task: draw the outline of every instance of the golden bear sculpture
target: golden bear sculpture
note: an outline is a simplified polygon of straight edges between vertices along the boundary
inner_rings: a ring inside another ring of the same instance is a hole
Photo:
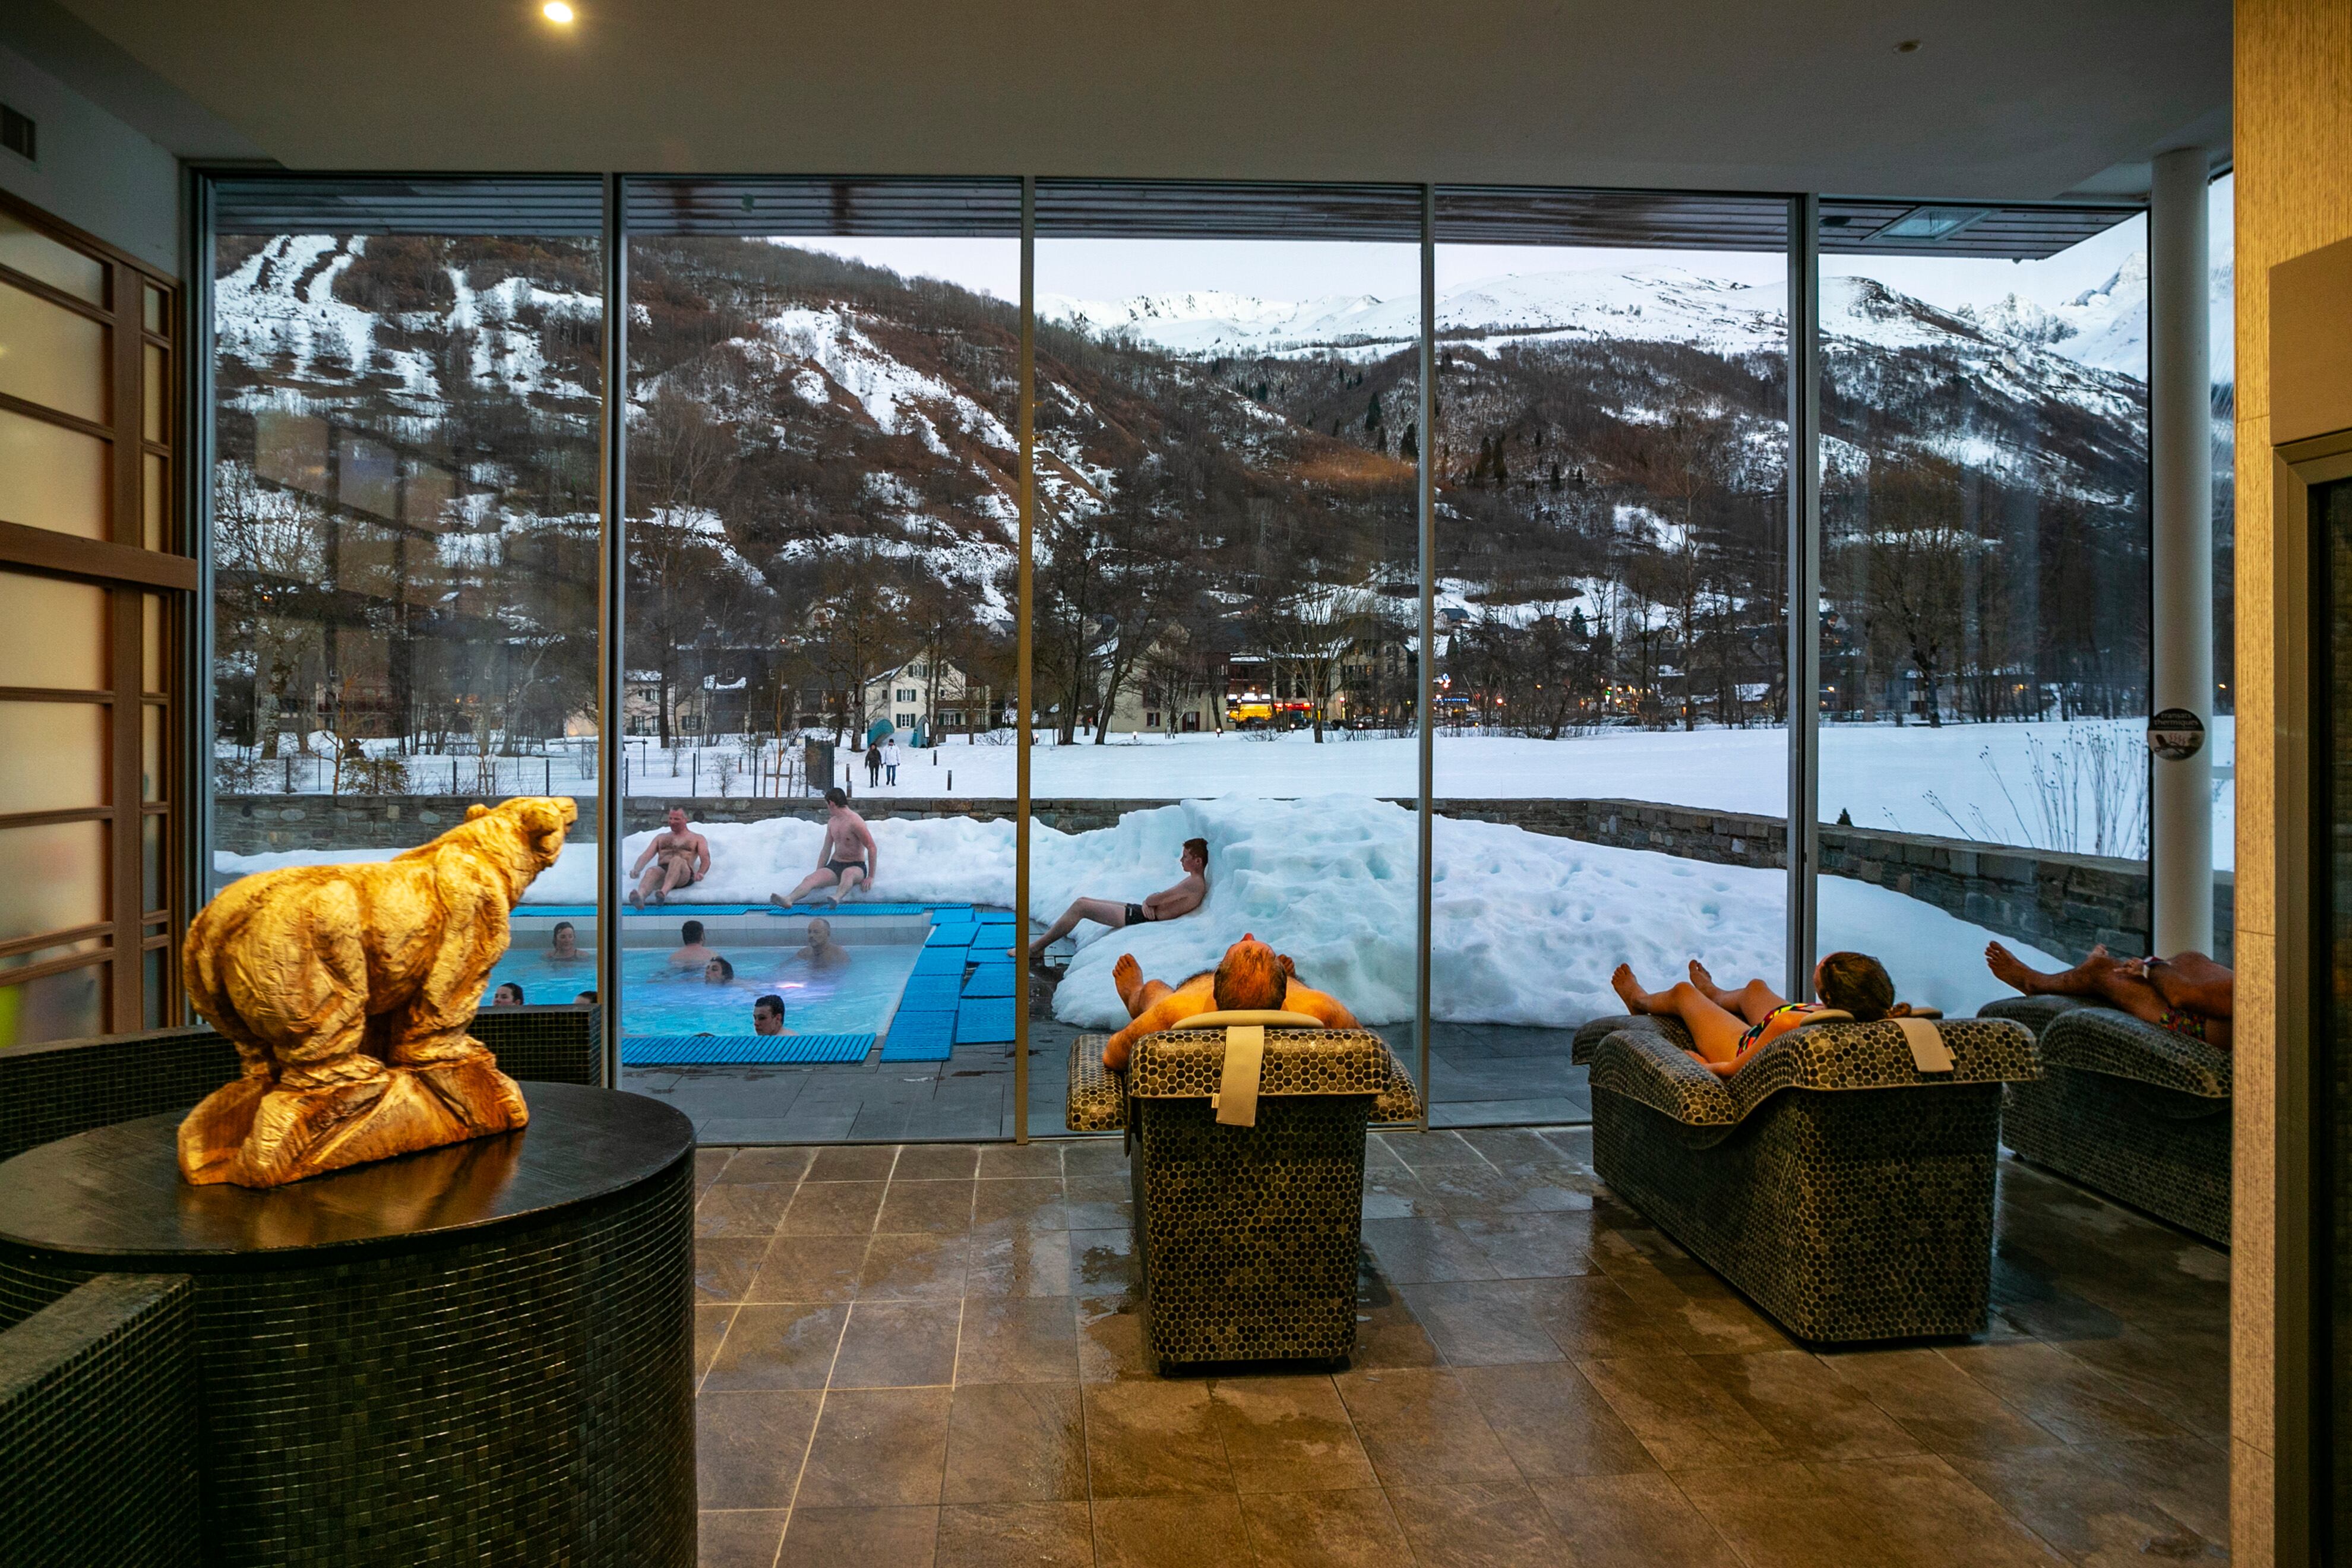
[[[243,1076],[203,1100],[178,1129],[178,1163],[190,1183],[271,1187],[344,1167],[522,1127],[529,1116],[519,1089],[468,1031],[488,974],[509,945],[510,911],[536,876],[556,859],[578,810],[569,798],[517,798],[496,807],[472,805],[464,824],[386,862],[280,868],[232,882],[194,921],[184,940],[183,970],[194,1009],[236,1047]]]

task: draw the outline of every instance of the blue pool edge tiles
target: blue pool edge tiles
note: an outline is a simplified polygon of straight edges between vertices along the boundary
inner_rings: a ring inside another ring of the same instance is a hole
[[[709,1065],[862,1063],[875,1043],[874,1034],[838,1033],[774,1036],[711,1034],[625,1036],[620,1048],[624,1067]]]

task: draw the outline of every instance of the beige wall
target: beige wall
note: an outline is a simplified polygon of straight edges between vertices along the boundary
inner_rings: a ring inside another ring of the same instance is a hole
[[[2277,673],[2272,651],[2273,584],[2268,286],[2272,266],[2352,235],[2352,6],[2342,0],[2238,0],[2235,12],[2234,130],[2236,247],[2238,756],[2236,1185],[2232,1279],[2232,1441],[2233,1556],[2240,1568],[2267,1568],[2274,1562],[2271,1512],[2273,1443],[2272,1334],[2273,1299],[2274,996],[2278,986],[2273,756],[2264,742],[2273,731]]]

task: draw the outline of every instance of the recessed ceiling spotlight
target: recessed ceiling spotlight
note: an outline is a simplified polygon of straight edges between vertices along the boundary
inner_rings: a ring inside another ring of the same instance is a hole
[[[1898,42],[1895,47],[1895,53],[1906,54],[1916,52],[1921,47],[1920,39],[1910,39]]]
[[[561,25],[570,25],[575,18],[575,14],[572,6],[563,0],[548,0],[541,7],[542,14],[549,21]]]

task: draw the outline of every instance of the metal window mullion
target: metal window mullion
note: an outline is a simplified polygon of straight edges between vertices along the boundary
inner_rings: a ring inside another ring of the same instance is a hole
[[[1821,591],[1819,299],[1819,195],[1792,196],[1789,205],[1787,339],[1789,392],[1787,478],[1788,642],[1786,680],[1788,736],[1786,996],[1808,999],[1818,937],[1820,602]]]
[[[1034,176],[1023,176],[1021,192],[1020,297],[1017,424],[1020,461],[1017,556],[1016,654],[1016,856],[1014,905],[1016,943],[1026,949],[1031,863],[1034,542],[1035,502],[1034,445],[1034,262],[1036,183]],[[1029,1142],[1029,973],[1025,961],[1017,966],[1014,1046],[1015,1142]]]
[[[625,692],[625,471],[628,299],[622,175],[610,173],[604,177],[601,256],[603,284],[603,356],[600,408],[600,559],[598,604],[597,968],[604,1081],[611,1089],[621,1088],[620,1028],[623,1003],[622,883],[625,782],[620,730]]]
[[[1421,190],[1420,281],[1419,450],[1417,465],[1420,651],[1417,687],[1417,847],[1415,976],[1415,1047],[1421,1101],[1420,1131],[1429,1131],[1431,1100],[1431,1016],[1433,771],[1434,593],[1435,547],[1434,536],[1435,394],[1434,185],[1423,184]]]
[[[188,189],[189,229],[185,290],[173,301],[181,340],[178,378],[184,404],[178,482],[184,548],[197,568],[197,591],[184,597],[185,614],[177,620],[176,669],[167,672],[167,685],[182,699],[175,705],[186,741],[181,773],[179,866],[184,889],[179,910],[185,917],[209,900],[214,806],[213,767],[215,695],[211,661],[216,611],[212,585],[215,569],[211,522],[214,436],[213,184],[205,175],[190,174]],[[167,1008],[166,1020],[185,1016]]]

